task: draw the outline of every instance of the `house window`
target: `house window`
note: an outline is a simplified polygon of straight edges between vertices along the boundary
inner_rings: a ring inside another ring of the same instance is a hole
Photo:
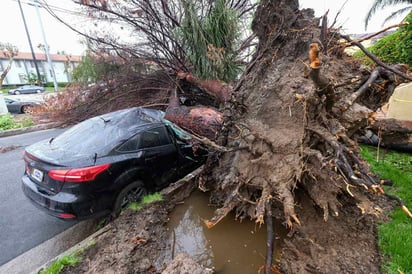
[[[27,79],[26,75],[22,73],[19,73],[19,79],[20,83],[26,83],[26,79]]]
[[[30,61],[30,65],[33,69],[34,67],[34,63],[31,59]]]
[[[16,60],[16,62],[15,62],[17,67],[20,68],[21,68],[21,61],[20,60]]]

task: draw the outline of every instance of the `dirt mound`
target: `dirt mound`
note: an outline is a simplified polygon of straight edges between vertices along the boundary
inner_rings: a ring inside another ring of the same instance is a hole
[[[298,212],[302,225],[296,232],[291,232],[292,237],[286,240],[282,252],[283,256],[280,265],[283,273],[380,273],[380,266],[382,258],[377,243],[377,219],[381,220],[385,219],[385,214],[390,208],[387,201],[383,197],[379,197],[373,201],[381,206],[376,206],[374,212],[363,212],[364,209],[354,204],[348,204],[348,201],[340,201],[345,207],[340,209],[340,215],[329,219],[326,223],[323,219],[323,214],[320,209],[315,207],[310,203],[308,198],[298,197],[300,205]]]
[[[165,225],[167,221],[167,212],[165,208],[162,204],[155,204],[145,208],[138,212],[128,210],[120,217],[112,222],[104,233],[96,238],[96,243],[88,248],[81,254],[82,260],[79,265],[65,269],[62,273],[148,273],[157,273],[156,260],[162,250],[166,248],[167,236]]]

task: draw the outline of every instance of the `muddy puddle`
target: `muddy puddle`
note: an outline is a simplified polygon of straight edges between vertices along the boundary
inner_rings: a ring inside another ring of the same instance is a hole
[[[222,274],[241,273],[263,273],[263,269],[259,272],[260,267],[264,265],[266,250],[266,229],[265,224],[261,227],[250,221],[245,221],[241,222],[234,220],[234,215],[228,216],[214,227],[209,230],[204,224],[202,220],[212,218],[215,208],[208,206],[208,196],[203,193],[195,192],[186,200],[184,204],[178,205],[170,215],[169,228],[170,233],[169,240],[170,249],[163,256],[170,259],[182,252],[189,254],[196,261],[204,266],[215,269],[216,273]],[[285,235],[285,230],[281,225],[275,223],[275,247],[274,262],[279,256],[280,245]]]

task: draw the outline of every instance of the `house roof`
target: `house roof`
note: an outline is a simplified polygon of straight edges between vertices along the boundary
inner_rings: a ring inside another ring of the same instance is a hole
[[[76,55],[56,54],[50,54],[50,57],[52,61],[57,61],[64,62],[68,61],[75,62],[80,62],[82,58],[82,56]],[[27,52],[19,52],[17,56],[14,57],[15,60],[33,60],[32,54]],[[42,53],[35,53],[35,56],[36,60],[47,61],[46,54]],[[4,54],[3,52],[0,52],[0,59],[8,59]]]

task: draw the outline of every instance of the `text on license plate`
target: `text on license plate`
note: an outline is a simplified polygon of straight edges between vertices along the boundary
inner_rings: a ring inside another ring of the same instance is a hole
[[[31,174],[32,177],[36,180],[40,182],[44,181],[43,180],[43,172],[37,169],[33,168]]]

